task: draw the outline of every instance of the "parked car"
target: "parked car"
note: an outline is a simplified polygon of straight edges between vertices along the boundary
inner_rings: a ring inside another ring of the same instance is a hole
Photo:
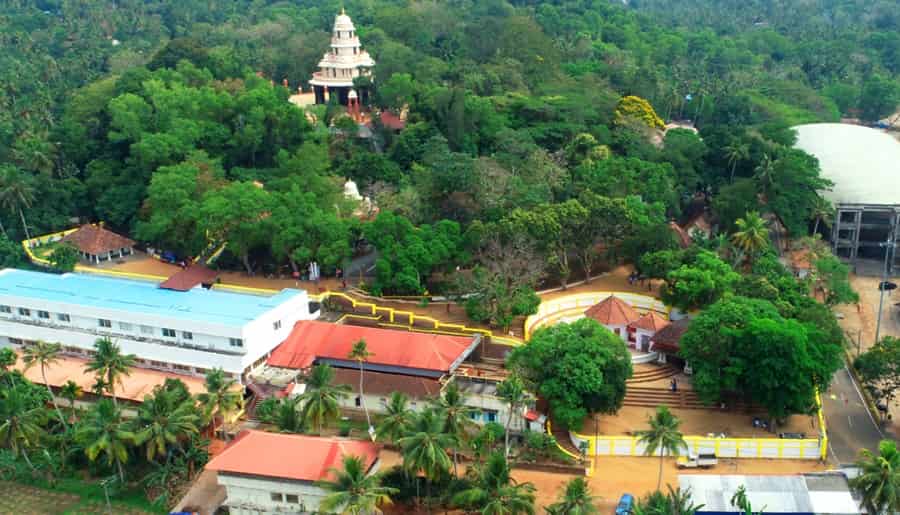
[[[619,501],[615,511],[615,515],[629,515],[632,513],[634,505],[634,499],[633,495],[627,493],[622,495]]]
[[[717,457],[715,453],[704,453],[694,454],[692,453],[687,456],[681,456],[678,458],[676,463],[678,468],[710,468],[717,465]]]

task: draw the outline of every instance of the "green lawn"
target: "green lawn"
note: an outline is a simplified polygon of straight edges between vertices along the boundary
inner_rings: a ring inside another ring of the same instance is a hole
[[[73,485],[67,484],[65,488],[49,490],[14,482],[0,481],[0,513],[4,514],[31,515],[101,515],[107,513],[105,502],[101,499],[95,498],[92,486],[85,485],[84,493],[73,493],[69,491]],[[114,500],[112,504],[113,513],[119,515],[149,515],[153,513],[166,513],[166,511],[148,511]]]

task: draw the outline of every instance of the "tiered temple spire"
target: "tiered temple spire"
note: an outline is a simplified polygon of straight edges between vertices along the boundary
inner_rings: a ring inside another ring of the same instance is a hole
[[[314,90],[317,103],[326,103],[332,95],[338,95],[338,102],[342,105],[347,105],[354,79],[361,76],[371,77],[371,69],[376,64],[366,51],[362,49],[355,27],[350,17],[342,9],[340,14],[336,16],[333,29],[330,48],[319,63],[319,71],[314,73],[310,83]]]

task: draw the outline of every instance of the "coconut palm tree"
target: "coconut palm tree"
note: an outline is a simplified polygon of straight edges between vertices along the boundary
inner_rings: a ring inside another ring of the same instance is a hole
[[[123,354],[120,347],[108,338],[100,338],[94,344],[95,352],[86,367],[87,371],[95,373],[98,379],[103,381],[104,385],[112,398],[113,403],[117,408],[117,400],[115,394],[115,386],[122,383],[122,376],[130,376],[130,369],[136,365],[136,356],[132,354]]]
[[[738,230],[732,234],[731,240],[737,249],[744,255],[750,257],[754,256],[767,247],[769,242],[768,237],[768,232],[765,220],[760,217],[758,212],[752,211],[746,214],[743,218],[739,218],[734,222]]]
[[[510,447],[509,443],[510,427],[513,416],[524,403],[527,397],[523,380],[518,374],[513,373],[497,386],[497,394],[501,399],[505,401],[509,408],[505,425],[505,456],[509,458]]]
[[[667,485],[668,493],[664,494],[658,490],[652,493],[635,505],[634,510],[634,515],[694,515],[706,505],[695,505],[693,502],[690,489],[673,489],[672,485]]]
[[[171,447],[199,432],[200,417],[197,413],[193,399],[183,400],[178,400],[178,392],[156,387],[151,395],[145,395],[143,402],[139,407],[137,417],[132,420],[132,425],[136,444],[145,446],[146,457],[148,461],[153,462],[157,456],[164,456]]]
[[[359,380],[359,389],[360,401],[365,413],[370,437],[374,442],[375,433],[372,426],[368,410],[365,402],[364,387],[364,364],[373,354],[368,351],[365,339],[361,339],[354,343],[352,348],[348,355],[348,359],[354,360],[358,362],[360,371]]]
[[[70,404],[70,409],[74,414],[75,406],[75,401],[83,395],[83,388],[70,379],[60,388],[59,392],[61,397],[68,400]]]
[[[554,515],[591,515],[599,513],[599,509],[595,505],[600,499],[592,495],[587,481],[581,477],[576,477],[568,482],[564,491],[560,497],[558,502],[546,507],[548,513]]]
[[[766,152],[754,170],[754,177],[757,181],[765,194],[767,195],[770,191],[774,184],[776,166],[777,162],[771,159],[771,158]]]
[[[224,422],[228,415],[239,411],[243,405],[243,399],[235,380],[225,375],[224,371],[219,368],[214,368],[205,375],[205,392],[198,394],[197,397],[205,423],[213,423],[219,415],[223,418],[223,439],[227,441],[228,437]]]
[[[124,420],[116,404],[107,399],[101,399],[93,408],[89,410],[75,433],[76,440],[82,445],[89,460],[93,462],[103,453],[107,465],[116,467],[119,480],[124,484],[124,475],[123,464],[127,462],[129,455],[128,448],[135,443],[136,437],[129,427],[129,423]]]
[[[25,371],[36,365],[39,366],[43,382],[50,396],[51,401],[54,407],[60,421],[64,427],[68,426],[62,414],[46,376],[46,369],[48,365],[55,364],[60,358],[60,354],[62,346],[58,343],[50,343],[40,340],[24,348],[22,358],[25,365]]]
[[[16,167],[8,165],[0,166],[0,206],[20,215],[26,238],[31,240],[24,214],[24,210],[31,207],[34,198],[34,189],[30,177]]]
[[[426,480],[426,496],[430,497],[430,484],[444,476],[449,472],[452,463],[446,449],[456,445],[456,439],[445,431],[444,418],[436,413],[434,409],[428,409],[415,417],[413,424],[410,428],[408,434],[397,441],[400,447],[403,460],[402,468],[412,477],[421,472]]]
[[[900,453],[897,448],[896,442],[889,440],[882,440],[879,445],[879,449],[877,455],[867,449],[863,449],[856,464],[859,469],[859,475],[850,481],[850,486],[862,497],[862,503],[868,512],[873,514],[892,513],[900,511]]]
[[[14,455],[20,454],[34,471],[34,467],[27,454],[29,448],[37,444],[44,433],[43,426],[46,422],[47,417],[46,410],[40,405],[34,406],[17,386],[0,390],[0,431],[0,446],[11,449]]]
[[[472,417],[476,410],[465,403],[466,398],[455,382],[451,382],[445,386],[441,396],[432,404],[443,419],[444,431],[453,437],[453,442],[452,446],[453,454],[454,475],[457,475],[459,446],[468,439],[470,429],[474,428],[475,423]]]
[[[820,196],[817,196],[815,202],[812,207],[811,215],[815,221],[812,235],[814,236],[818,233],[818,229],[820,222],[824,222],[827,228],[830,219],[834,214],[834,208],[831,202]]]
[[[659,406],[654,416],[648,417],[649,430],[637,431],[638,441],[645,446],[644,454],[649,456],[659,452],[660,458],[657,491],[661,485],[663,463],[666,454],[677,455],[680,450],[687,447],[682,434],[679,430],[680,422],[669,410],[667,406]]]
[[[314,425],[318,434],[321,434],[323,427],[328,423],[337,419],[340,415],[340,400],[349,396],[350,388],[346,385],[332,385],[335,375],[334,369],[326,364],[314,366],[306,382],[306,391],[299,397],[305,402],[302,412],[303,418]]]
[[[357,515],[381,513],[380,506],[392,503],[390,496],[397,493],[397,489],[381,485],[381,474],[367,475],[365,464],[361,458],[356,456],[345,455],[342,460],[342,465],[341,469],[331,468],[335,480],[329,481],[325,480],[317,482],[317,486],[330,493],[320,502],[320,509],[329,513],[337,512]]]
[[[748,144],[736,139],[734,139],[724,148],[725,156],[731,169],[729,182],[733,182],[733,180],[737,164],[749,158],[749,154],[750,148]]]
[[[415,414],[408,406],[408,399],[406,395],[401,392],[393,392],[385,407],[385,414],[377,428],[377,435],[382,438],[386,438],[393,442],[404,436],[413,423]]]
[[[294,433],[302,433],[305,424],[299,404],[300,402],[300,397],[289,397],[279,401],[274,411],[273,417],[275,425],[283,432]]]
[[[483,514],[498,515],[534,514],[535,487],[530,483],[518,483],[511,477],[509,465],[504,455],[498,451],[491,454],[485,464],[475,469],[475,478],[471,487],[460,492],[452,497],[452,503],[457,506]]]

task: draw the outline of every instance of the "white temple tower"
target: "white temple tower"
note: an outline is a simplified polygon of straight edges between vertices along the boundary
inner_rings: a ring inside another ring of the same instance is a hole
[[[362,76],[371,76],[371,69],[376,64],[366,51],[362,50],[353,22],[342,9],[340,14],[336,16],[331,41],[330,49],[323,57],[319,64],[319,71],[314,73],[312,78],[309,82],[315,93],[316,103],[326,103],[332,95],[337,95],[338,102],[342,105],[347,105],[350,91],[353,87],[353,79]],[[368,93],[363,90],[361,100],[366,104]]]

